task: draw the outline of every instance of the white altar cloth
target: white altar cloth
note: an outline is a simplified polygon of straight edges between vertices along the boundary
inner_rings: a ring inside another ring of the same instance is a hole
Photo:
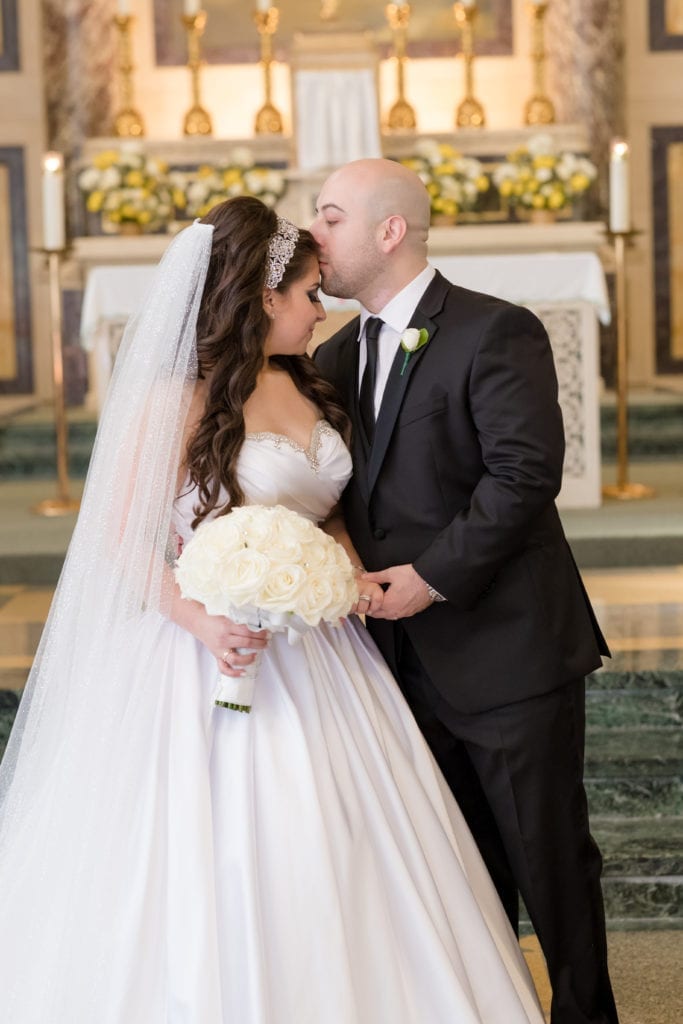
[[[594,252],[532,253],[470,256],[434,254],[430,261],[452,282],[531,307],[545,324],[552,344],[559,383],[559,399],[563,414],[567,444],[562,489],[557,502],[562,507],[597,507],[601,501],[598,320],[609,324],[610,307],[602,265]],[[90,352],[94,397],[98,410],[102,407],[123,327],[128,317],[140,307],[155,270],[154,265],[102,265],[91,268],[87,275],[81,321],[81,345]],[[331,312],[353,315],[357,303],[325,298],[325,307]]]

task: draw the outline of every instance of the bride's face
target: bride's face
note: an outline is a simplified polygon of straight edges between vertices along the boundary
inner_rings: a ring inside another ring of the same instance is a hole
[[[293,282],[285,292],[267,289],[264,298],[265,311],[271,316],[270,328],[264,347],[264,354],[268,357],[274,355],[297,355],[304,354],[312,336],[316,324],[325,319],[326,315],[319,298],[320,278],[320,270],[317,258],[311,257],[304,273],[299,279]]]

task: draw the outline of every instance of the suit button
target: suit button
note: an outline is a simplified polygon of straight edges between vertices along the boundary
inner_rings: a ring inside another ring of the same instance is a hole
[[[381,528],[375,528],[373,531],[373,535],[374,539],[379,540],[383,540],[386,536],[386,531]]]

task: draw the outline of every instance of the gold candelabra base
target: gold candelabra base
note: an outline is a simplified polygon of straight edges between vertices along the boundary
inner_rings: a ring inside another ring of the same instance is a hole
[[[254,124],[254,130],[256,134],[283,134],[283,123],[281,114],[272,101],[272,84],[271,80],[272,56],[272,38],[277,30],[279,19],[279,13],[276,7],[272,6],[266,11],[256,11],[253,15],[260,41],[260,64],[263,71],[265,100],[263,104],[256,113]]]
[[[603,487],[602,493],[605,498],[627,501],[654,497],[656,491],[647,485],[629,482],[628,475],[628,349],[627,322],[626,245],[636,235],[635,231],[607,233],[614,245],[617,325],[616,409],[617,415],[617,477],[616,484]]]
[[[466,5],[459,0],[453,6],[454,15],[462,33],[462,55],[465,67],[465,96],[456,109],[455,116],[455,125],[459,128],[481,128],[485,126],[486,121],[484,109],[481,103],[475,98],[473,85],[474,75],[474,24],[478,11],[477,3]]]
[[[200,76],[203,63],[200,50],[200,41],[205,29],[207,16],[205,11],[201,10],[194,14],[182,14],[181,19],[187,35],[188,45],[188,60],[187,64],[191,78],[192,105],[185,115],[183,123],[183,132],[185,136],[211,135],[213,130],[210,114],[201,104],[200,91]]]
[[[62,342],[63,335],[62,324],[61,265],[62,251],[44,250],[48,265],[49,299],[51,331],[53,391],[56,441],[57,485],[57,497],[53,499],[45,499],[32,508],[33,513],[51,517],[74,513],[80,508],[80,502],[70,497],[68,471],[68,427],[65,406]]]
[[[466,96],[456,109],[455,123],[458,128],[480,128],[485,126],[485,113],[482,104],[472,96]]]
[[[555,110],[553,104],[545,92],[545,60],[546,56],[544,44],[544,22],[548,5],[546,0],[536,0],[527,4],[532,24],[532,43],[531,56],[533,72],[533,94],[524,106],[524,123],[530,126],[545,125],[555,123]]]
[[[183,132],[185,136],[207,135],[211,135],[213,130],[210,114],[201,105],[197,105],[190,108],[185,115],[183,123]]]
[[[628,482],[623,484],[608,485],[603,487],[602,493],[605,498],[621,500],[636,500],[654,497],[656,493],[655,489],[646,485]]]
[[[386,126],[389,131],[404,131],[415,130],[417,123],[415,112],[411,104],[406,100],[405,91],[406,39],[411,10],[409,3],[399,5],[395,3],[388,3],[385,9],[386,17],[393,35],[397,74],[397,99],[390,109],[387,117]]]
[[[525,105],[524,112],[524,123],[530,126],[545,125],[555,123],[555,109],[551,100],[546,95],[538,95],[530,98]]]
[[[257,134],[281,134],[283,131],[283,123],[281,114],[272,103],[265,103],[258,111],[255,117],[254,129]]]
[[[130,108],[120,110],[116,115],[114,123],[115,133],[117,137],[126,138],[139,138],[144,136],[144,124],[140,113],[137,110]]]
[[[404,99],[399,98],[390,109],[387,118],[387,127],[393,131],[406,131],[415,129],[417,124],[415,112],[412,106]]]
[[[126,138],[138,138],[144,136],[145,132],[142,116],[134,104],[132,45],[131,39],[134,20],[134,16],[116,14],[114,18],[114,23],[119,34],[119,62],[118,67],[121,83],[120,88],[122,103],[121,109],[115,114],[114,123],[114,129],[116,136]]]

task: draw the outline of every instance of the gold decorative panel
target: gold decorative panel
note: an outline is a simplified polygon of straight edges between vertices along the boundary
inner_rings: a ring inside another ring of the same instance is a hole
[[[391,33],[387,22],[384,3],[369,4],[363,0],[288,0],[280,4],[273,0],[279,11],[278,31],[274,41],[276,59],[287,61],[294,33],[336,33],[371,32],[382,54],[387,55],[391,47]],[[202,45],[202,56],[210,63],[256,63],[259,58],[259,44],[253,16],[256,4],[242,0],[203,0],[202,7],[207,13],[207,28]],[[411,5],[410,31],[408,37],[408,55],[412,57],[449,56],[460,50],[460,35],[453,13],[453,4],[439,0],[416,0]],[[187,43],[181,20],[182,0],[154,0],[154,16],[157,65],[184,64],[187,58]],[[512,50],[511,0],[479,0],[479,14],[477,20],[477,53],[511,54]]]

